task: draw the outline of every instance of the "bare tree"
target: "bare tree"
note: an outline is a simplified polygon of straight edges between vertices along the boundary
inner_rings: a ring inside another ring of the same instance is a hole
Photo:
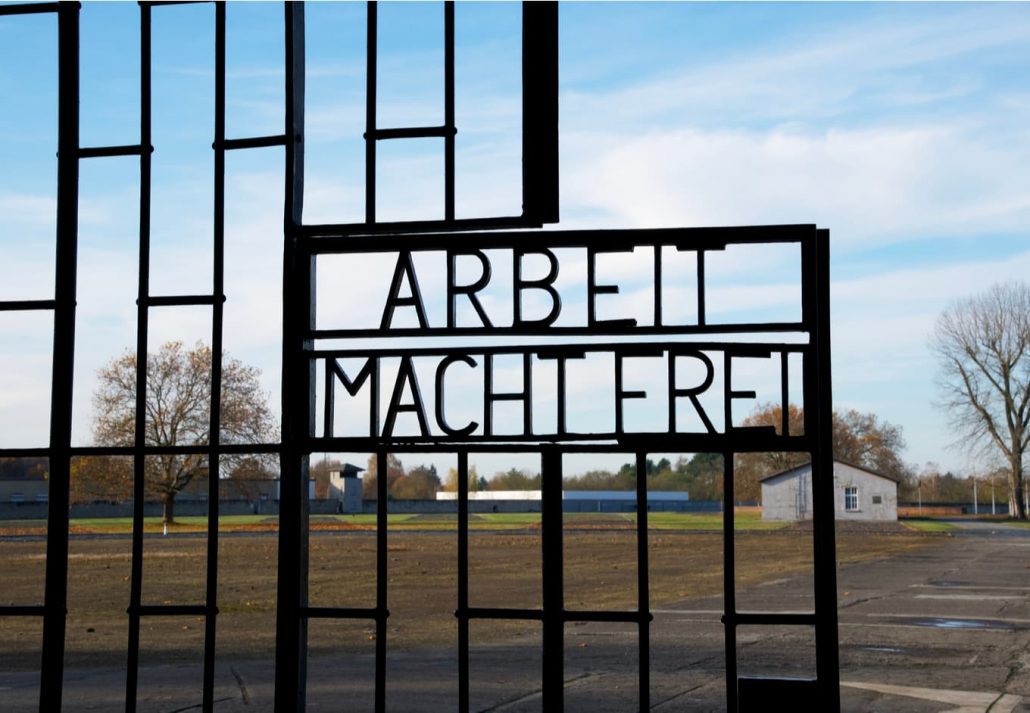
[[[1022,520],[1027,518],[1024,496],[1023,462],[1030,439],[1030,287],[1025,283],[995,284],[985,292],[953,303],[938,318],[931,345],[940,363],[939,387],[942,395],[941,401],[953,426],[961,435],[966,445],[978,448],[984,452],[999,450],[1007,463],[1011,513]]]
[[[166,447],[203,446],[210,444],[210,422],[212,350],[201,342],[189,351],[178,341],[167,343],[148,355],[145,407],[145,445]],[[273,439],[274,425],[259,381],[260,371],[236,360],[222,357],[220,438],[221,443],[261,443]],[[98,371],[98,383],[94,398],[94,437],[97,444],[109,446],[133,446],[135,434],[136,390],[136,354],[128,351]],[[164,453],[146,457],[144,470],[147,495],[160,497],[164,506],[163,522],[173,522],[175,497],[196,478],[208,477],[208,462],[205,454]],[[233,463],[226,463],[225,473],[232,472]]]

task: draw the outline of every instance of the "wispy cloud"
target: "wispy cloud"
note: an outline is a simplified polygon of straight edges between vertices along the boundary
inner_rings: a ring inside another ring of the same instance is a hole
[[[1030,143],[1002,145],[991,138],[944,126],[929,125],[921,127],[815,131],[712,131],[677,129],[633,137],[591,134],[573,137],[566,143],[573,157],[563,175],[564,198],[586,216],[594,215],[616,225],[634,227],[816,222],[833,230],[835,245],[851,249],[942,234],[951,235],[1022,230],[1030,221]]]

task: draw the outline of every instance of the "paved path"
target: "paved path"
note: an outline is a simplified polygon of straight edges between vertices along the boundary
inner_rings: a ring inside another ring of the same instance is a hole
[[[958,534],[975,534],[1005,537],[1030,538],[1030,527],[1023,527],[1000,521],[960,519],[944,520],[956,526]]]

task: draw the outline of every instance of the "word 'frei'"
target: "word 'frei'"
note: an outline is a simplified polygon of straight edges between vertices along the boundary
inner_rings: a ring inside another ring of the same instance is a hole
[[[325,370],[325,436],[333,437],[337,420],[366,423],[361,432],[342,435],[413,439],[495,439],[514,436],[547,440],[573,439],[577,437],[608,438],[639,430],[628,416],[627,402],[645,399],[664,399],[665,428],[657,431],[664,434],[691,433],[709,434],[724,433],[733,428],[733,402],[756,399],[756,390],[731,387],[734,364],[745,358],[780,358],[782,399],[785,404],[789,387],[786,364],[790,354],[805,353],[804,345],[765,345],[745,344],[702,349],[688,343],[667,345],[643,344],[571,345],[518,348],[426,349],[406,353],[396,350],[337,352],[323,355]],[[569,425],[569,380],[572,370],[581,368],[588,356],[609,358],[614,366],[607,376],[594,374],[590,410],[596,410],[598,403],[613,402],[615,412],[600,420],[615,424],[613,430],[578,432]],[[626,381],[626,367],[636,361],[648,371],[652,387],[658,382],[655,394]],[[506,420],[503,433],[499,434],[494,411],[500,402],[515,402],[521,415],[513,431],[511,419]],[[518,385],[498,386],[498,357],[517,363]],[[706,392],[721,387],[720,411],[714,418],[702,402]],[[535,428],[534,419],[550,408],[545,428]],[[432,379],[432,400],[423,397],[423,382]],[[412,414],[405,421],[416,428],[398,429],[398,416]],[[460,402],[460,417],[453,416],[446,405]],[[368,409],[367,418],[354,419],[355,408]],[[605,398],[600,397],[603,389],[610,390]]]

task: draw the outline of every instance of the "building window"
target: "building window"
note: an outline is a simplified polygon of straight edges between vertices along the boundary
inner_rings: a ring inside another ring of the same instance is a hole
[[[882,496],[878,495],[874,495],[873,497],[872,495],[872,504],[877,505],[882,504]]]
[[[846,487],[844,493],[844,497],[845,511],[858,511],[858,491],[857,487]]]

